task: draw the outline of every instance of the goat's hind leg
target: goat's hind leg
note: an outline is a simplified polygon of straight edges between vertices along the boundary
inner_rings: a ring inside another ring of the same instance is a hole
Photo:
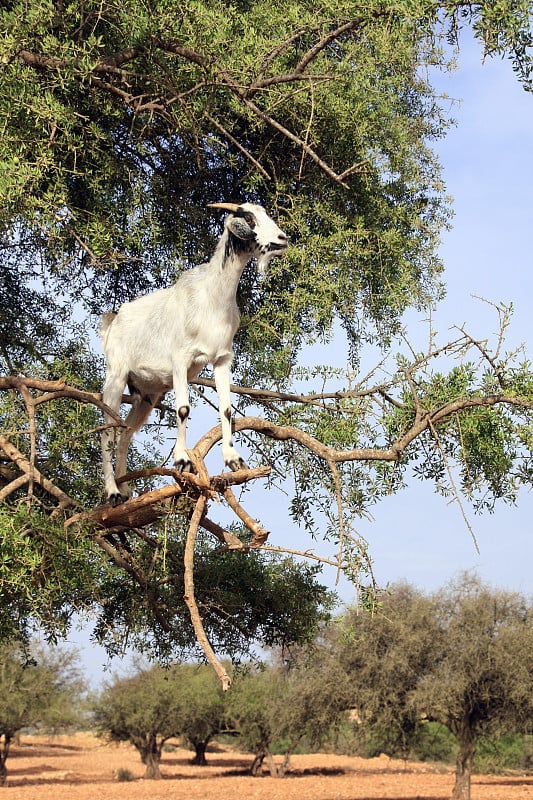
[[[132,406],[125,420],[126,427],[121,430],[118,443],[116,457],[115,476],[120,479],[127,473],[127,457],[130,444],[134,433],[139,430],[148,418],[154,406],[158,401],[160,395],[148,396],[142,396],[140,392],[132,383],[128,384],[130,392]],[[131,496],[131,490],[127,482],[122,481],[117,484],[118,488],[118,496],[114,501],[110,498],[113,505],[123,502]]]

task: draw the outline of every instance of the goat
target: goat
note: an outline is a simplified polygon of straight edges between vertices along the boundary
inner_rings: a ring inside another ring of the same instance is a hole
[[[254,204],[214,203],[209,206],[232,212],[225,219],[224,230],[210,261],[184,272],[173,285],[124,303],[116,313],[108,312],[102,316],[100,331],[106,362],[106,373],[102,400],[118,415],[124,388],[128,385],[132,405],[118,438],[115,468],[113,472],[113,449],[116,436],[111,415],[104,415],[106,424],[101,437],[105,494],[113,506],[125,501],[132,495],[126,482],[117,483],[116,478],[125,475],[128,449],[133,435],[144,424],[153,408],[167,391],[174,387],[177,417],[177,436],[173,453],[175,469],[186,472],[194,470],[186,445],[186,426],[190,411],[188,386],[208,363],[213,364],[222,430],[222,455],[225,465],[233,471],[247,466],[233,445],[231,431],[230,370],[233,354],[233,339],[241,320],[235,295],[243,270],[252,258],[256,258],[258,271],[264,273],[271,259],[285,251],[288,239],[262,207]]]

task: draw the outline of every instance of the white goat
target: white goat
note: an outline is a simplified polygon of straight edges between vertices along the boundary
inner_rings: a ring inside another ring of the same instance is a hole
[[[287,237],[260,206],[251,204],[215,203],[210,206],[232,212],[225,220],[224,231],[210,261],[183,273],[173,286],[153,292],[122,305],[118,312],[103,314],[100,330],[107,365],[103,401],[118,414],[124,388],[128,385],[132,401],[132,407],[118,436],[115,471],[112,462],[115,437],[111,415],[105,415],[106,428],[102,434],[102,450],[105,493],[113,506],[128,499],[131,490],[126,482],[117,483],[115,478],[125,476],[128,449],[133,435],[143,424],[163,394],[174,387],[177,413],[177,437],[173,455],[175,467],[181,471],[194,470],[186,445],[186,424],[190,412],[188,382],[194,380],[208,363],[213,364],[222,429],[222,454],[225,465],[233,471],[246,466],[233,444],[231,434],[230,369],[233,356],[232,343],[241,319],[235,298],[238,284],[246,264],[255,256],[259,272],[264,272],[272,258],[283,253],[287,246]]]

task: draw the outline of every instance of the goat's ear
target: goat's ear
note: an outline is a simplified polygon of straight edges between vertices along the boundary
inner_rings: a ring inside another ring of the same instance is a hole
[[[252,227],[248,223],[245,218],[240,216],[238,217],[230,217],[227,222],[227,226],[231,233],[241,240],[249,240],[254,239],[256,235]]]

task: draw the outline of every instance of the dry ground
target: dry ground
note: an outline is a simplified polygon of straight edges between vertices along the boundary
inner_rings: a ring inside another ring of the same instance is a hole
[[[449,798],[453,784],[453,773],[449,768],[390,760],[384,756],[368,760],[352,757],[329,755],[295,756],[291,773],[281,780],[265,776],[253,778],[245,773],[252,760],[249,755],[226,751],[208,752],[209,765],[203,768],[190,766],[191,752],[179,749],[163,754],[161,781],[142,780],[144,768],[134,748],[124,745],[108,745],[87,733],[68,737],[23,737],[20,746],[14,746],[8,761],[8,784],[0,790],[0,800],[147,800],[276,800],[438,800]],[[472,785],[472,800],[528,800],[533,798],[533,776],[475,776]],[[119,782],[116,776],[119,769],[129,770],[135,776],[133,781]]]

